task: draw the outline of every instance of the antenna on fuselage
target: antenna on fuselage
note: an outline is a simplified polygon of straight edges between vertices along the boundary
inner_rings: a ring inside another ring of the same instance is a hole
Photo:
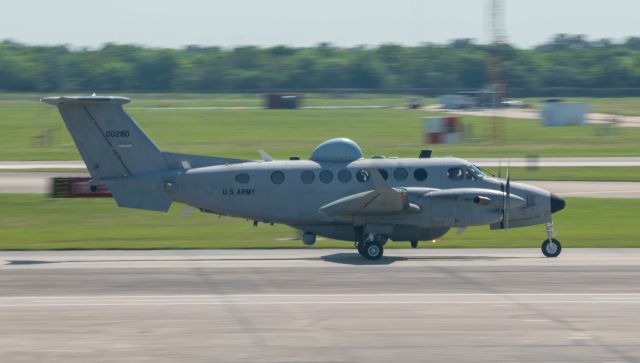
[[[432,152],[432,150],[430,149],[425,149],[420,151],[419,158],[431,158]]]
[[[260,155],[265,162],[269,162],[273,161],[273,158],[265,151],[261,149],[258,151]]]

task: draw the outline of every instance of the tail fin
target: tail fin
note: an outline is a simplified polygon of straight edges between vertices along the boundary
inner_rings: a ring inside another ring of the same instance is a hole
[[[128,98],[107,96],[92,96],[88,97],[75,96],[71,97],[47,97],[42,99],[43,102],[57,106],[66,125],[93,179],[97,180],[113,178],[147,172],[168,170],[168,165],[165,156],[123,109],[122,105],[130,102]]]

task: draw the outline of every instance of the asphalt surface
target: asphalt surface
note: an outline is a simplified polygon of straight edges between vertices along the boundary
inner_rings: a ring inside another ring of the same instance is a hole
[[[89,361],[280,362],[569,361],[639,362],[640,356],[640,249],[565,249],[559,259],[542,258],[538,250],[522,249],[470,250],[390,250],[380,262],[367,262],[347,250],[197,251],[0,252],[0,362],[29,361],[85,362]]]
[[[475,109],[463,110],[441,109],[439,105],[431,105],[424,108],[430,111],[438,111],[463,116],[468,115],[472,116],[489,117],[514,118],[523,119],[540,120],[540,110],[531,108],[512,108],[490,109]],[[586,123],[606,125],[620,127],[640,127],[640,117],[636,116],[628,116],[597,113],[588,113],[585,117]]]
[[[0,193],[37,194],[46,194],[51,192],[52,177],[86,177],[90,174],[82,173],[43,172],[2,172],[0,175]]]
[[[564,197],[614,198],[640,198],[640,182],[600,182],[578,181],[518,181],[537,186],[555,193]],[[16,193],[45,194],[50,192],[51,188],[51,178],[55,177],[78,176],[88,176],[88,174],[76,173],[40,172],[4,172],[0,174],[0,193]]]
[[[467,160],[484,167],[494,167],[501,166],[506,167],[507,163],[513,167],[636,167],[640,166],[640,157],[559,157],[537,158],[471,158]],[[83,161],[0,161],[0,170],[11,171],[46,169],[87,169]]]

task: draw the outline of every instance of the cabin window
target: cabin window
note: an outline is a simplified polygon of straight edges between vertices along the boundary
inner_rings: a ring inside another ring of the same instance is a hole
[[[398,168],[394,170],[393,174],[395,179],[399,181],[404,181],[407,179],[408,175],[408,173],[406,169],[402,168]]]
[[[378,169],[379,173],[380,173],[384,180],[387,180],[389,176],[389,173],[384,169]]]
[[[464,172],[462,168],[458,167],[453,167],[448,169],[447,173],[447,177],[451,180],[462,180],[464,177]]]
[[[285,176],[283,172],[281,171],[276,171],[271,174],[271,181],[275,184],[281,184],[284,182],[285,178]]]
[[[351,181],[352,177],[351,172],[348,170],[344,169],[339,171],[337,177],[339,181],[343,183],[347,183]]]
[[[301,181],[306,184],[311,184],[315,179],[315,175],[312,171],[308,170],[306,171],[304,171],[301,175]]]
[[[361,169],[356,172],[356,178],[359,182],[363,183],[367,182],[370,178],[370,174],[367,170]]]
[[[235,176],[235,181],[239,183],[244,184],[248,183],[250,180],[250,178],[248,174],[246,173],[242,173]]]
[[[319,177],[320,181],[326,184],[330,183],[333,179],[333,174],[331,171],[327,170],[324,170],[320,172]]]
[[[413,174],[416,181],[423,181],[427,179],[428,175],[427,171],[425,169],[419,168],[415,170]]]

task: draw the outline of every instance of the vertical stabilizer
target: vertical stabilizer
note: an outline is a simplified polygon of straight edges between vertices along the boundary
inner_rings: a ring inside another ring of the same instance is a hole
[[[168,170],[168,165],[165,156],[123,109],[122,105],[129,102],[128,98],[107,96],[92,96],[88,97],[75,96],[71,97],[52,97],[42,98],[43,102],[57,106],[64,121],[93,179],[98,180],[128,176],[134,174]]]

